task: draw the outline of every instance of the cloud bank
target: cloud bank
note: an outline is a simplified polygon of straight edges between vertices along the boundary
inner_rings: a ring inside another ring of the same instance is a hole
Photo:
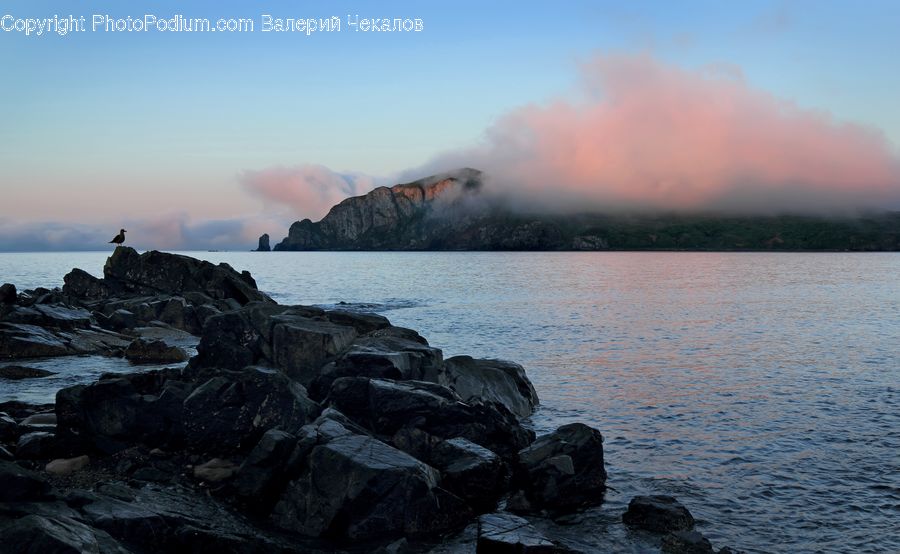
[[[263,199],[268,208],[277,210],[284,207],[288,208],[293,216],[317,220],[324,216],[333,205],[348,197],[364,194],[376,187],[376,178],[359,173],[339,173],[321,165],[306,164],[290,167],[278,167],[255,171],[245,171],[239,177],[239,181],[247,191]]]
[[[425,174],[462,166],[478,167],[488,174],[493,191],[548,208],[607,210],[720,211],[743,213],[823,213],[861,209],[900,208],[900,162],[883,136],[876,130],[837,121],[827,113],[806,109],[750,86],[735,67],[722,66],[691,70],[665,64],[648,55],[599,55],[583,64],[579,99],[522,107],[505,115],[486,131],[483,143],[474,148],[446,153],[406,176]]]
[[[88,251],[113,249],[107,242],[118,232],[118,226],[123,225],[128,230],[126,244],[141,250],[153,249],[176,250],[248,250],[256,247],[258,237],[264,233],[270,233],[276,243],[291,221],[263,216],[256,216],[237,219],[194,221],[186,214],[170,214],[148,219],[128,220],[112,225],[48,222],[25,222],[0,218],[0,251],[26,252],[33,251]]]

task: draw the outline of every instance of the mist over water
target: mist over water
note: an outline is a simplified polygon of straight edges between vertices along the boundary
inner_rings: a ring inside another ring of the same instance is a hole
[[[200,253],[189,254],[251,271],[260,287],[282,303],[300,303],[377,310],[397,325],[415,328],[448,357],[460,354],[511,359],[524,364],[543,402],[532,423],[540,433],[572,421],[583,421],[603,431],[611,490],[597,516],[611,525],[596,535],[625,532],[614,518],[634,494],[670,493],[685,503],[699,520],[699,529],[718,547],[727,544],[752,552],[900,552],[897,522],[900,518],[900,347],[900,254],[770,253],[328,253]],[[16,283],[21,288],[61,285],[64,273],[76,266],[100,276],[107,252],[70,254],[0,254],[0,281]],[[0,400],[8,399],[11,388],[0,382]]]

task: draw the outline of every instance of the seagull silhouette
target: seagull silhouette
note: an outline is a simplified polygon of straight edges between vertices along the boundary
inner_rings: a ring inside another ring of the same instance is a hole
[[[125,233],[128,232],[124,229],[120,229],[120,230],[119,234],[114,237],[109,243],[120,245],[124,243],[125,239]]]

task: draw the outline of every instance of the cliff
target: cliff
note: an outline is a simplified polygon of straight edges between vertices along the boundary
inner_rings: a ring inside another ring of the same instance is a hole
[[[346,199],[337,205],[318,223],[305,219],[292,225],[286,238],[273,249],[282,251],[301,250],[757,250],[900,251],[900,212],[855,217],[787,216],[730,216],[675,214],[626,215],[593,213],[552,215],[514,211],[488,199],[482,193],[483,176],[479,171],[467,168],[388,188],[380,187],[365,195]]]
[[[410,183],[396,185],[392,187],[379,187],[362,196],[348,198],[332,208],[321,221],[314,223],[307,218],[292,225],[287,238],[275,246],[273,250],[384,249],[427,249],[431,243],[431,234],[425,228],[429,221],[458,221],[469,204],[467,200],[478,195],[481,188],[481,172],[468,168],[437,175]]]

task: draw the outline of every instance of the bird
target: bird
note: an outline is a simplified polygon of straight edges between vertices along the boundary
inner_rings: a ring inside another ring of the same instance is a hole
[[[123,244],[125,240],[125,233],[128,232],[124,229],[120,229],[120,230],[119,234],[114,237],[109,243],[119,245]]]

